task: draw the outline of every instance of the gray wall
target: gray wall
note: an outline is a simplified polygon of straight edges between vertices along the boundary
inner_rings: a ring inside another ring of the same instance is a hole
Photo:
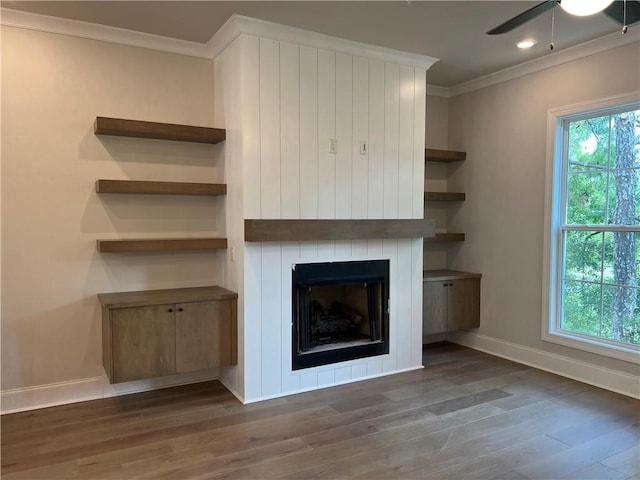
[[[491,337],[631,374],[639,372],[636,365],[541,341],[543,249],[547,110],[633,91],[640,87],[640,58],[638,44],[634,43],[449,99],[449,149],[467,151],[467,160],[450,175],[449,189],[467,191],[467,200],[463,208],[449,219],[452,226],[466,232],[467,238],[462,248],[448,251],[449,267],[482,272],[482,325],[478,333]]]
[[[209,236],[216,234],[216,205],[208,198],[131,195],[97,195],[93,184],[99,178],[180,181],[218,181],[221,177],[214,160],[215,146],[93,135],[93,121],[97,115],[213,126],[213,66],[212,61],[128,46],[9,27],[2,28],[2,391],[61,382],[73,382],[85,396],[98,396],[108,387],[102,366],[100,309],[96,293],[218,284],[219,264],[215,253],[176,253],[133,255],[97,254],[95,241],[99,238]]]

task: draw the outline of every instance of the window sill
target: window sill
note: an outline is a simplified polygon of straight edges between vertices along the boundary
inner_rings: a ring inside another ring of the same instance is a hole
[[[571,334],[560,331],[554,332],[544,332],[541,340],[581,350],[624,361],[636,364],[640,364],[640,348],[632,346],[627,347],[620,345],[610,344],[604,341],[600,341],[592,337],[583,336],[579,334]]]

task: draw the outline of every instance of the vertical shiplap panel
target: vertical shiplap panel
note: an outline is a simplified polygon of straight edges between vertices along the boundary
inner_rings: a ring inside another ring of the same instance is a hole
[[[366,362],[366,376],[375,376],[379,375],[383,373],[383,362],[380,357],[373,357]]]
[[[366,377],[367,375],[367,366],[365,362],[361,360],[361,362],[354,364],[351,369],[351,373],[352,379],[356,379]]]
[[[399,291],[403,286],[408,288],[408,284],[405,278],[401,278],[401,273],[398,267],[398,240],[395,239],[383,240],[383,258],[389,258],[390,262],[389,269],[390,282],[389,315],[389,338],[390,350],[389,354],[383,361],[383,372],[391,372],[397,369],[397,359],[399,343],[398,338],[400,328],[404,328],[405,324],[399,319],[398,314]]]
[[[318,214],[318,94],[318,49],[301,46],[299,50],[300,116],[300,219],[318,219]]]
[[[412,268],[411,279],[411,288],[412,296],[411,301],[412,305],[411,310],[411,337],[412,341],[411,350],[411,367],[422,365],[422,319],[423,311],[422,307],[423,303],[423,240],[414,238],[411,242],[411,253],[412,257],[411,262]]]
[[[240,59],[241,85],[240,116],[242,123],[242,160],[241,164],[243,181],[243,206],[245,218],[260,218],[261,211],[260,156],[260,120],[259,109],[260,105],[259,76],[259,41],[257,37],[244,36],[240,37],[241,54]],[[260,300],[261,284],[261,252],[260,245],[246,245],[244,255],[244,287],[243,296],[244,302],[243,309],[239,308],[239,314],[244,309],[244,315],[241,320],[244,328],[238,330],[244,333],[242,341],[243,345],[238,354],[244,353],[244,359],[238,363],[243,365],[244,399],[260,399],[262,390],[261,367],[261,350],[262,346],[261,331],[261,305]]]
[[[426,71],[421,69],[415,69],[415,96],[414,119],[414,147],[413,160],[414,164],[413,175],[413,213],[412,218],[423,218],[424,214],[424,202],[425,160],[425,151],[426,93]]]
[[[317,375],[318,386],[327,386],[335,384],[335,376],[334,369],[319,371]]]
[[[300,390],[300,376],[292,373],[292,324],[293,320],[292,297],[292,265],[300,262],[300,252],[299,245],[291,244],[285,244],[282,246],[281,285],[281,303],[282,319],[281,326],[282,344],[281,342],[282,393],[293,392]]]
[[[384,92],[385,106],[384,157],[384,169],[383,218],[398,218],[399,176],[399,102],[400,96],[399,65],[392,63],[385,63],[385,94]]]
[[[261,195],[260,140],[260,92],[258,79],[260,62],[259,47],[259,39],[251,36],[243,36],[240,40],[242,45],[241,68],[241,99],[242,142],[243,174],[244,214],[245,218],[261,218]]]
[[[318,176],[319,191],[318,196],[319,219],[330,219],[335,218],[336,154],[329,153],[330,139],[336,139],[335,121],[336,109],[336,101],[335,52],[319,49],[318,54]],[[345,146],[337,145],[338,149]]]
[[[368,257],[372,259],[379,259],[383,258],[383,240],[379,240],[375,239],[376,240],[366,240],[367,246]]]
[[[318,214],[321,219],[335,219],[336,211],[335,195],[336,189],[336,154],[329,153],[329,145],[330,139],[336,139],[336,54],[332,51],[318,49],[318,186]],[[335,253],[335,241],[318,242],[318,253],[320,257],[332,257]],[[345,147],[337,144],[338,150]]]
[[[397,322],[396,340],[397,340],[396,346],[397,352],[395,369],[401,370],[411,367],[412,337],[413,331],[412,324],[413,300],[412,302],[414,271],[412,261],[412,250],[411,245],[414,240],[408,239],[399,239],[397,242],[397,296],[397,301],[395,307]]]
[[[300,219],[300,82],[299,59],[299,47],[295,45],[286,43],[280,43],[280,99],[281,171],[281,218],[288,219]]]
[[[304,373],[300,374],[300,389],[305,390],[310,389],[318,386],[318,374],[314,371],[310,371],[312,372]]]
[[[369,106],[369,136],[368,191],[368,219],[382,219],[384,208],[384,166],[385,114],[385,63],[379,60],[369,60]]]
[[[343,383],[347,382],[352,379],[352,367],[350,366],[346,366],[348,367],[344,367],[335,369],[334,373],[335,377],[335,382],[338,383]]]
[[[351,243],[351,248],[352,256],[357,259],[364,258],[368,253],[368,240],[353,240]]]
[[[240,150],[242,128],[240,119],[241,103],[241,94],[239,81],[231,81],[240,77],[240,54],[241,42],[239,38],[214,60],[214,124],[227,129],[228,135],[225,142],[223,163],[224,167],[224,182],[238,187],[230,190],[229,193],[221,203],[225,210],[226,234],[231,247],[235,240],[241,238],[239,234],[241,220],[245,215],[239,208],[242,204],[242,159],[239,154]],[[238,354],[238,365],[234,367],[221,369],[220,374],[223,382],[244,398],[244,383],[243,379],[244,365],[244,325],[242,321],[245,306],[239,301],[238,306],[238,340],[237,344]],[[230,255],[223,255],[224,262],[223,279],[221,284],[237,292],[243,283],[243,272],[230,262]]]
[[[317,244],[319,261],[323,261],[324,262],[332,260],[336,254],[336,244],[342,242],[330,241],[318,241]]]
[[[343,261],[350,258],[352,254],[352,241],[336,241],[334,247],[335,245],[335,250],[334,250],[337,261]]]
[[[261,199],[262,203],[261,218],[279,218],[281,213],[280,208],[281,181],[280,176],[281,169],[280,156],[280,117],[279,44],[276,40],[260,39],[260,74],[259,78],[260,90],[260,113],[261,175]]]
[[[262,359],[261,363],[262,371],[262,396],[272,396],[282,392],[282,323],[281,290],[282,274],[281,247],[280,243],[264,242],[262,246],[262,266],[261,270],[262,276],[261,300],[262,306],[262,347],[261,351]]]
[[[414,74],[414,69],[410,67],[401,66],[399,78],[400,95],[399,116],[399,148],[398,181],[399,188],[398,195],[398,216],[401,218],[411,218],[413,213],[413,176],[414,164],[413,160],[414,146],[414,91],[415,87]]]
[[[245,246],[244,263],[244,292],[240,298],[244,298],[244,354],[245,400],[254,400],[262,397],[262,302],[262,259],[261,244],[248,242]]]
[[[360,142],[365,141],[369,142],[369,64],[367,58],[353,57],[353,111],[352,178],[352,218],[359,219],[367,218],[368,212],[369,155],[360,155]]]
[[[307,260],[310,261],[316,261],[319,254],[318,242],[311,241],[305,242],[300,242],[301,257],[305,257],[306,259],[313,258],[313,260]]]
[[[352,218],[352,150],[353,136],[352,132],[353,124],[353,111],[352,107],[353,87],[352,56],[336,52],[335,68],[336,96],[335,131],[338,147],[335,168],[335,201],[335,218],[346,219]],[[351,242],[335,242],[335,256],[340,257],[351,256]]]
[[[338,147],[335,166],[335,218],[342,219],[352,218],[352,192],[353,118],[353,107],[352,103],[353,93],[353,56],[336,53],[335,64],[335,93],[336,97],[335,104],[336,113],[335,120],[335,131]]]
[[[352,182],[352,219],[367,219],[369,212],[368,206],[369,202],[369,163],[370,155],[368,151],[366,155],[360,155],[360,142],[366,141],[368,150],[372,147],[369,140],[369,61],[365,58],[355,56],[353,60],[353,107]],[[352,241],[352,255],[357,256],[363,256],[367,254],[367,240]]]

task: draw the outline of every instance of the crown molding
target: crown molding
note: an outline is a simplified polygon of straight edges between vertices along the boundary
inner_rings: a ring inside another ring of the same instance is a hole
[[[550,53],[542,57],[525,62],[487,75],[449,88],[449,97],[457,96],[534,73],[592,55],[633,43],[640,43],[640,24],[629,27],[627,34],[623,35],[618,31],[583,43],[572,47]]]
[[[176,39],[109,26],[20,11],[7,8],[0,8],[0,24],[7,26],[89,39],[150,49],[190,56],[205,58],[211,58],[207,46],[203,44]]]
[[[236,38],[241,34],[245,34],[320,48],[325,48],[344,53],[363,56],[428,70],[438,59],[432,57],[400,51],[343,39],[244,16],[234,15],[220,28],[206,44],[197,43],[114,27],[26,12],[5,8],[0,8],[0,21],[2,25],[96,40],[203,58],[214,58]]]
[[[426,91],[427,95],[432,96],[447,98],[451,97],[450,96],[450,88],[433,85],[428,84],[427,87]]]
[[[214,58],[228,46],[234,39],[243,34],[317,48],[326,49],[351,55],[359,56],[397,63],[415,68],[427,70],[440,59],[431,57],[343,39],[305,30],[240,15],[232,15],[226,23],[221,27],[207,44],[210,57]]]
[[[186,41],[109,26],[19,11],[2,7],[0,11],[0,24],[13,27],[90,39],[209,59],[214,58],[241,34],[245,34],[289,42],[392,62],[427,70],[439,60],[436,58],[365,44],[239,15],[233,15],[206,44]],[[617,32],[571,47],[551,53],[539,58],[511,67],[450,87],[427,85],[427,95],[448,98],[467,93],[618,47],[640,41],[640,25],[630,26],[626,36]]]

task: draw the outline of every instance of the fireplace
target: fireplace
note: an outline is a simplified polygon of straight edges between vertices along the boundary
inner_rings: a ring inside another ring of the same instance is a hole
[[[389,260],[360,261],[297,264],[293,266],[292,279],[293,294],[292,311],[292,369],[296,370],[389,353]]]

